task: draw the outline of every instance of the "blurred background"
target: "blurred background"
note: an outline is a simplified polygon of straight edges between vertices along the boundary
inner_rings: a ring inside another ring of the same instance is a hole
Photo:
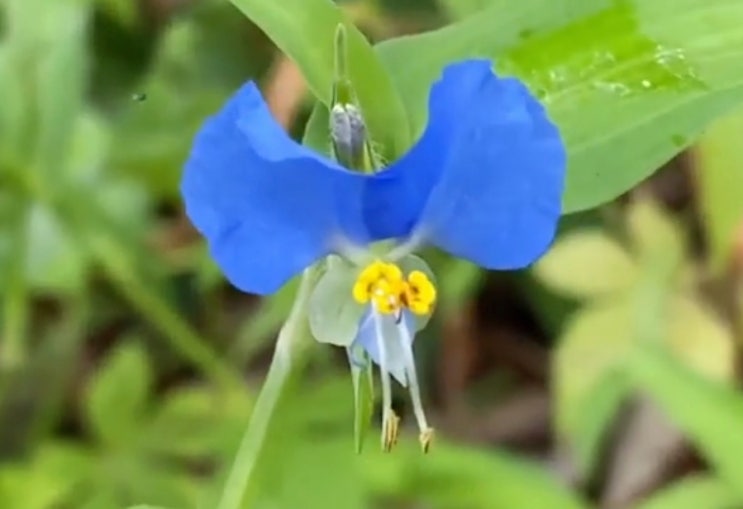
[[[174,509],[195,507],[221,486],[223,468],[231,462],[270,361],[276,333],[288,311],[295,284],[264,300],[240,293],[224,281],[182,211],[178,188],[181,169],[197,126],[245,79],[257,79],[277,119],[299,138],[312,105],[302,77],[259,30],[227,2],[204,0],[4,0],[0,5],[0,494],[2,509],[115,509],[146,503]],[[385,455],[379,451],[377,429],[371,430],[362,455],[354,454],[352,388],[344,351],[317,347],[308,370],[272,432],[267,461],[249,507],[273,508],[550,509],[558,507],[653,508],[736,509],[743,504],[718,483],[699,450],[652,399],[633,389],[621,371],[637,338],[630,316],[641,305],[647,326],[662,331],[664,349],[702,379],[734,386],[739,346],[743,337],[741,275],[743,264],[743,113],[732,112],[693,147],[628,194],[601,208],[565,217],[554,249],[532,269],[516,273],[487,273],[436,252],[424,253],[439,278],[441,297],[436,317],[417,339],[416,351],[429,417],[438,432],[431,454],[420,455],[406,392],[400,388],[395,404],[407,427],[395,452]],[[478,9],[478,0],[356,0],[341,5],[373,41],[437,27]],[[681,484],[694,487],[695,500],[679,495],[665,506],[650,497]],[[741,422],[707,422],[718,434],[735,433]]]

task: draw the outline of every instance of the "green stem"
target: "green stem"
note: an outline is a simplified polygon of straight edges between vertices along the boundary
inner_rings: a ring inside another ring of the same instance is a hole
[[[155,326],[169,341],[172,347],[190,361],[193,365],[214,382],[225,387],[235,387],[242,384],[237,374],[233,372],[207,344],[200,336],[196,333],[158,296],[145,286],[132,268],[126,254],[114,240],[99,232],[92,233],[88,238],[93,252],[111,279],[127,300]]]
[[[77,197],[71,198],[71,194],[60,193],[56,200],[50,195],[47,199],[70,226],[70,231],[75,234],[81,243],[86,246],[120,292],[163,336],[177,353],[214,383],[226,388],[238,387],[243,383],[238,374],[225,363],[199,334],[170,307],[166,301],[144,283],[137,264],[136,255],[143,256],[136,242],[114,221],[109,218],[105,210],[93,200]]]
[[[240,509],[246,492],[255,474],[272,421],[275,417],[280,403],[290,387],[289,381],[299,371],[307,357],[308,350],[306,324],[306,315],[308,303],[317,273],[316,267],[310,267],[305,271],[294,303],[288,318],[279,334],[272,362],[263,387],[254,407],[250,422],[243,436],[216,509]]]
[[[14,221],[12,234],[13,244],[7,266],[5,268],[7,275],[3,311],[4,321],[3,334],[4,342],[0,358],[3,370],[12,369],[22,363],[25,357],[26,351],[25,339],[27,331],[28,317],[28,284],[25,267],[27,256],[28,245],[27,222],[29,209],[27,201],[18,202],[17,214]]]

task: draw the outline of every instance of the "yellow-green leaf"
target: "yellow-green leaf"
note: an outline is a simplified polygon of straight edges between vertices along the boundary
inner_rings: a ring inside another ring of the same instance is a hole
[[[631,287],[637,276],[635,264],[623,247],[616,241],[599,230],[585,230],[567,234],[560,238],[551,249],[535,266],[536,275],[547,285],[564,294],[580,298],[590,298],[624,291]]]
[[[743,110],[743,108],[716,122],[703,136],[693,152],[696,157],[696,171],[699,183],[701,208],[705,221],[705,231],[709,241],[712,268],[719,272],[725,269],[725,264],[730,260],[736,240],[743,234],[743,201],[740,196],[743,184]]]

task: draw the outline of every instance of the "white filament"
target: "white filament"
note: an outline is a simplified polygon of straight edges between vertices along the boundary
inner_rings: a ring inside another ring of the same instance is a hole
[[[428,426],[422,403],[414,358],[412,350],[413,341],[409,330],[405,324],[404,319],[397,323],[397,327],[398,335],[405,358],[404,360],[406,377],[408,382],[408,387],[413,405],[414,412],[418,426],[421,432],[428,430]]]
[[[374,321],[375,333],[377,345],[379,352],[379,363],[381,375],[382,394],[383,402],[383,426],[386,426],[389,421],[392,417],[392,402],[390,376],[388,368],[388,363],[387,352],[384,337],[384,333],[382,325],[382,316],[373,306],[372,311],[372,317]]]

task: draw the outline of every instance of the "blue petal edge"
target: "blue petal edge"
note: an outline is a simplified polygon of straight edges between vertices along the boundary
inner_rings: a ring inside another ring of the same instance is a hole
[[[291,140],[274,119],[255,84],[250,81],[240,89],[217,114],[206,120],[196,137],[189,157],[185,165],[181,188],[187,215],[195,226],[207,239],[211,254],[230,282],[243,291],[259,294],[272,293],[306,267],[332,251],[335,239],[342,237],[355,242],[364,242],[367,238],[362,212],[363,179]]]
[[[471,60],[447,66],[441,79],[432,87],[429,99],[429,123],[423,135],[412,152],[411,162],[428,164],[427,174],[418,170],[417,177],[436,180],[418,221],[415,232],[428,242],[458,257],[464,258],[488,269],[516,269],[529,265],[544,253],[553,240],[561,212],[561,204],[566,168],[566,151],[557,127],[550,121],[544,108],[521,81],[514,78],[500,78],[495,75],[489,60]]]

